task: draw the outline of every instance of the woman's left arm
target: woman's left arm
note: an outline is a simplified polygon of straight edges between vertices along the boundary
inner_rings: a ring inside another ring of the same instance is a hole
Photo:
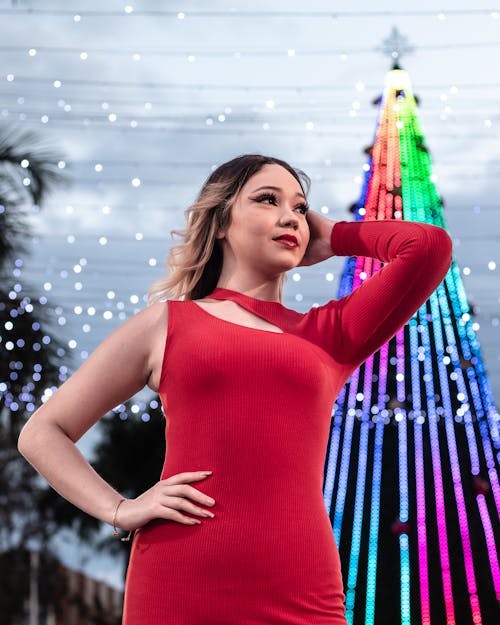
[[[386,264],[347,295],[312,311],[316,328],[329,338],[328,350],[337,361],[355,368],[396,334],[433,292],[444,278],[450,266],[452,258],[452,240],[443,228],[425,223],[387,219],[352,222],[338,221],[330,229],[330,256],[361,256],[378,259]],[[322,243],[310,248],[312,254],[320,260],[324,260],[327,224],[323,222],[317,226],[323,228]]]

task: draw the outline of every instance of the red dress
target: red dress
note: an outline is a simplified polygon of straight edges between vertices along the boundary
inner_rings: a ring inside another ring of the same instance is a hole
[[[159,391],[166,418],[167,452],[161,478],[188,471],[213,470],[212,476],[190,484],[215,499],[214,518],[203,518],[201,524],[192,526],[166,520],[153,520],[135,533],[126,582],[123,625],[345,625],[343,586],[339,555],[323,498],[323,475],[332,405],[353,370],[391,338],[434,291],[451,265],[451,237],[441,227],[413,222],[384,220],[361,222],[336,221],[330,242],[335,255],[376,257],[388,264],[348,295],[300,313],[275,302],[263,301],[229,289],[217,288],[207,297],[232,300],[283,331],[250,328],[215,317],[190,300],[168,300],[168,332]]]

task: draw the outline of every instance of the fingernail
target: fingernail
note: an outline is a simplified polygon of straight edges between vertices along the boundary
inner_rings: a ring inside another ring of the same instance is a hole
[[[212,471],[207,471],[203,472],[204,475],[208,475],[212,474]]]

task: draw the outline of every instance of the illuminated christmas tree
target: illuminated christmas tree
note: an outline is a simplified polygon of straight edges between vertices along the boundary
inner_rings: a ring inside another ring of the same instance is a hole
[[[324,498],[341,555],[348,622],[354,625],[428,625],[491,625],[499,622],[500,576],[498,560],[500,496],[498,477],[500,454],[499,419],[459,269],[454,259],[445,279],[397,335],[354,371],[335,402],[325,468]],[[374,143],[366,150],[369,158],[361,196],[353,209],[355,220],[395,219],[429,223],[445,228],[442,201],[435,187],[429,152],[417,116],[417,101],[412,91],[408,74],[397,66],[388,73],[384,92],[379,101],[379,114]],[[380,269],[382,263],[371,258],[353,257],[347,259],[340,281],[338,297],[343,297]]]

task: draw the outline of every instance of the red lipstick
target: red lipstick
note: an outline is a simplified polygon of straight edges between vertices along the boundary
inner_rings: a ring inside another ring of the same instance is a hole
[[[298,242],[296,237],[292,235],[288,234],[283,234],[273,239],[273,240],[278,241],[288,246],[289,247],[294,247],[298,246]]]

